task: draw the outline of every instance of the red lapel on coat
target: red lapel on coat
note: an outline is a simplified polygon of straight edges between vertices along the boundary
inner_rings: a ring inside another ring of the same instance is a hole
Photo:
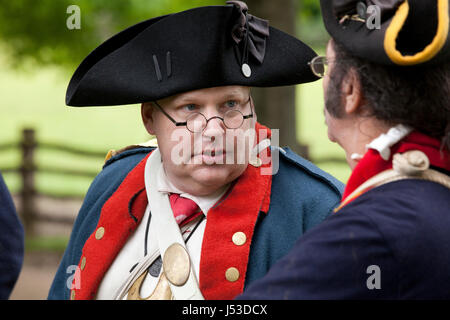
[[[267,213],[269,209],[272,179],[272,175],[261,175],[261,168],[270,168],[271,162],[266,163],[258,168],[249,165],[243,175],[241,175],[235,184],[222,200],[207,212],[207,221],[202,246],[199,281],[202,294],[206,300],[232,299],[243,291],[248,263],[250,248],[256,222],[260,212]],[[245,243],[237,244],[233,241],[233,237],[236,233],[245,234]],[[258,124],[256,129],[268,130],[268,137],[270,137],[270,130]],[[266,159],[270,159],[270,151],[266,155]]]
[[[137,227],[143,216],[148,203],[145,188],[144,174],[145,166],[148,156],[146,156],[127,176],[115,192],[103,205],[97,226],[84,245],[79,264],[79,289],[73,288],[71,295],[72,299],[82,300],[95,298],[99,286],[106,272],[129,237]]]

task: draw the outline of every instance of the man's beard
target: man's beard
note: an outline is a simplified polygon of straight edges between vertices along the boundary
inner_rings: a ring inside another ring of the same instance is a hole
[[[343,109],[342,94],[341,87],[342,89],[341,81],[337,81],[338,79],[330,77],[329,83],[325,93],[324,102],[325,108],[331,116],[337,118],[341,118]]]

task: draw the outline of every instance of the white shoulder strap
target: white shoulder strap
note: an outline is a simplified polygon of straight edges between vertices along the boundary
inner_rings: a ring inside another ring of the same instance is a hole
[[[161,156],[158,148],[157,149],[152,152],[147,161],[145,171],[145,183],[150,209],[152,213],[152,218],[155,224],[159,249],[163,262],[163,271],[169,282],[172,293],[176,300],[188,300],[195,299],[202,300],[204,299],[199,288],[184,240],[179,227],[174,217],[170,204],[168,195],[157,191],[156,187],[157,183],[158,170],[162,170]]]

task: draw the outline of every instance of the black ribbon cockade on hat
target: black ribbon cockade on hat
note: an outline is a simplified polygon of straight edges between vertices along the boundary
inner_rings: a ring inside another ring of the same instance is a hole
[[[232,32],[231,34],[233,39],[236,44],[240,44],[244,39],[244,57],[249,53],[260,63],[262,63],[264,59],[266,48],[266,39],[269,35],[269,25],[268,21],[254,16],[248,13],[248,6],[243,1],[228,1],[225,3],[234,5],[239,9],[240,13],[235,25],[232,28]]]

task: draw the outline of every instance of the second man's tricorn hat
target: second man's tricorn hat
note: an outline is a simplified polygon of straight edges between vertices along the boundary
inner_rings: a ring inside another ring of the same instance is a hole
[[[230,85],[239,85],[257,87],[267,87],[299,84],[313,81],[317,79],[308,66],[308,62],[316,56],[315,52],[301,41],[275,28],[269,26],[267,21],[250,15],[245,3],[238,1],[230,1],[224,6],[213,6],[201,7],[174,14],[154,18],[137,24],[119,33],[106,41],[89,54],[76,70],[68,86],[66,97],[66,104],[72,106],[101,106],[131,104],[153,101],[177,94],[198,89]]]
[[[388,65],[410,66],[421,65],[434,65],[450,61],[449,12],[449,0],[320,0],[322,15],[326,28],[334,40],[341,44],[352,54],[376,63]]]

